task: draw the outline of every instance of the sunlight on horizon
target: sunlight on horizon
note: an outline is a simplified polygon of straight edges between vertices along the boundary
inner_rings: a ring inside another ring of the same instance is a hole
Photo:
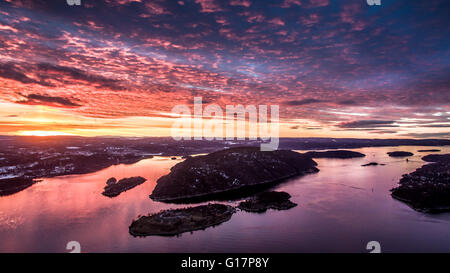
[[[74,134],[58,131],[22,131],[18,133],[18,135],[25,136],[73,136]]]

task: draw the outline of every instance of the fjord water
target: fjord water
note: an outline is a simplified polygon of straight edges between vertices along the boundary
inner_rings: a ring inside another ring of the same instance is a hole
[[[90,174],[48,178],[19,193],[10,196],[0,197],[0,252],[68,252],[65,245],[70,241],[79,241],[82,252],[368,252],[365,247],[369,241],[380,241],[382,252],[450,252],[450,213],[433,215],[416,212],[405,204],[391,198],[389,190],[396,185],[402,174],[411,172],[425,163],[420,158],[428,153],[420,153],[416,150],[434,148],[409,146],[353,149],[368,155],[364,158],[348,159],[316,159],[320,173],[291,179],[273,188],[290,193],[293,201],[299,206],[286,211],[269,210],[265,213],[257,214],[239,211],[227,222],[215,227],[174,237],[133,237],[128,232],[128,225],[139,215],[144,215],[166,209],[187,206],[154,202],[148,197],[160,176],[169,172],[171,166],[182,160],[160,157],[144,160],[132,165],[118,165]],[[114,198],[105,197],[101,193],[107,179],[113,176],[118,179],[134,176],[144,176],[148,181]],[[416,154],[407,161],[403,158],[391,158],[385,153],[398,150],[409,151]],[[387,165],[362,167],[361,165],[370,162],[379,162]],[[450,147],[438,147],[442,153],[450,153]],[[234,206],[238,201],[230,201]]]

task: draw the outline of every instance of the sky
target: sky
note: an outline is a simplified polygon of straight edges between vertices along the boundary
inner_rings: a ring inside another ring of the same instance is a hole
[[[407,0],[381,0],[381,6],[369,6],[365,0],[297,0],[266,1],[258,0],[181,0],[177,1],[111,0],[81,1],[81,6],[70,6],[63,0],[0,0],[0,135],[35,135],[64,134],[88,136],[112,135],[121,136],[170,136],[172,123],[179,117],[170,112],[175,105],[193,106],[194,97],[202,97],[203,105],[216,104],[225,109],[225,105],[279,105],[281,137],[425,138],[450,138],[450,0],[411,1]]]

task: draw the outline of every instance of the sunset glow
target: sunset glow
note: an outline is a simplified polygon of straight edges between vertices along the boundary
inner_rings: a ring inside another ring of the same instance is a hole
[[[0,9],[0,135],[68,135],[95,136],[106,135],[129,136],[169,136],[174,119],[170,109],[179,104],[191,106],[194,96],[202,96],[206,105],[266,105],[275,104],[280,106],[280,133],[282,137],[445,138],[449,138],[450,114],[450,63],[449,34],[441,29],[447,22],[446,1],[388,1],[379,7],[369,6],[362,0],[343,1],[311,0],[298,1],[286,0],[263,4],[258,1],[236,1],[200,0],[171,2],[163,1],[93,1],[78,7],[70,7],[63,1],[1,1]]]
[[[17,135],[28,136],[52,136],[69,135],[73,135],[65,132],[49,131],[21,131],[17,133],[19,134]]]

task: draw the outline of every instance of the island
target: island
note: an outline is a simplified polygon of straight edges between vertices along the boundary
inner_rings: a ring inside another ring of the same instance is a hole
[[[208,204],[199,206],[186,208],[165,210],[158,213],[146,216],[142,216],[132,222],[129,228],[129,233],[134,236],[148,236],[153,235],[172,236],[187,232],[203,229],[220,224],[229,220],[235,211],[236,210],[232,206],[220,204]]]
[[[236,194],[241,194],[250,188],[265,185],[271,185],[282,181],[291,177],[318,172],[317,163],[308,156],[290,150],[260,151],[259,147],[237,147],[215,152],[205,155],[188,158],[172,167],[170,173],[158,179],[157,184],[149,198],[156,201],[171,202],[181,202],[198,199],[209,200],[224,194],[228,196]]]
[[[146,180],[145,178],[138,176],[137,177],[133,177],[121,179],[122,180],[117,181],[114,177],[109,179],[106,183],[107,184],[104,188],[104,192],[102,194],[108,197],[115,197],[119,195],[123,192],[131,189],[145,182]]]
[[[266,211],[269,209],[282,210],[286,210],[294,207],[298,205],[288,200],[292,197],[288,193],[282,192],[271,191],[269,192],[264,192],[251,199],[241,202],[238,206],[239,209],[249,212],[256,212],[261,213]]]
[[[427,150],[418,150],[418,152],[439,152],[442,150],[436,149],[431,149]]]
[[[387,154],[391,157],[406,157],[413,156],[414,154],[410,152],[402,151],[395,151],[393,152],[388,152]]]
[[[424,157],[424,160],[436,162],[435,163],[427,164],[409,174],[404,174],[400,180],[398,187],[391,189],[391,193],[392,197],[404,202],[411,206],[415,210],[423,212],[434,213],[445,212],[450,211],[450,154],[444,155],[431,155]]]
[[[330,151],[313,151],[305,153],[305,155],[309,156],[312,158],[333,158],[344,159],[355,158],[364,157],[367,155],[358,152],[346,150],[332,150]]]
[[[423,160],[427,162],[446,162],[450,161],[450,154],[431,154],[433,155],[429,155],[422,157],[422,161]]]

